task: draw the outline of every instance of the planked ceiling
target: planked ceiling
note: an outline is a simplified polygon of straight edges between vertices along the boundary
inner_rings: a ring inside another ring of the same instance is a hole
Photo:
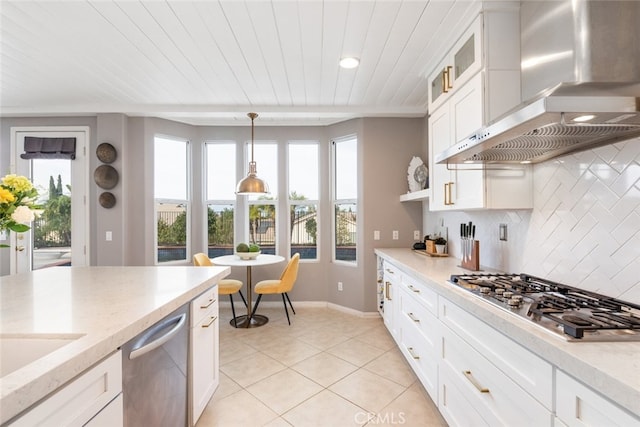
[[[284,125],[325,125],[356,117],[423,117],[426,113],[428,83],[425,75],[437,65],[461,24],[468,23],[480,5],[474,0],[401,1],[397,0],[298,0],[108,1],[104,0],[60,1],[0,0],[0,114],[4,116],[83,115],[118,111],[131,116],[155,116],[196,125],[250,124],[246,112],[259,112],[261,124]],[[337,63],[342,56],[360,57],[360,67],[351,70],[341,69]]]

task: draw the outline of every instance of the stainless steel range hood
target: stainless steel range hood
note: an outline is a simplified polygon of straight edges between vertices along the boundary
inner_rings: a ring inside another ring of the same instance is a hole
[[[523,100],[533,95],[530,100],[435,157],[435,163],[538,163],[558,156],[640,136],[640,32],[636,29],[640,18],[640,1],[563,0],[559,1],[522,1],[521,6],[522,88]]]

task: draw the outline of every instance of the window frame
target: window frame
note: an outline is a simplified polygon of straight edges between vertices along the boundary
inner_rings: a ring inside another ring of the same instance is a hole
[[[209,139],[204,141],[203,145],[204,151],[203,173],[204,179],[203,191],[204,213],[204,230],[207,255],[209,252],[208,225],[208,209],[210,205],[231,205],[233,210],[233,236],[232,249],[235,251],[238,236],[237,231],[238,227],[238,196],[234,194],[234,199],[209,199],[209,182],[210,184],[209,154],[208,147],[211,145],[228,145],[233,147],[234,178],[237,183],[237,151],[238,141],[234,140],[213,140]]]
[[[337,244],[336,237],[337,233],[336,212],[337,205],[350,204],[356,205],[356,216],[360,210],[360,205],[357,192],[358,193],[360,185],[358,170],[358,157],[359,142],[356,134],[331,139],[331,224],[332,232],[331,240],[332,244],[331,249],[331,258],[333,263],[356,267],[359,265],[360,251],[360,245],[359,243],[361,231],[361,226],[360,221],[356,221],[356,233],[354,243],[356,250],[355,261],[337,259],[336,254]],[[356,147],[356,199],[337,199],[337,174],[336,153],[337,144],[355,140]]]
[[[153,162],[154,172],[154,197],[153,201],[154,219],[154,261],[155,265],[182,265],[186,262],[190,262],[192,254],[191,246],[192,212],[192,185],[192,142],[187,138],[164,134],[156,133],[153,137],[154,157]],[[155,181],[157,166],[155,158],[157,139],[163,139],[177,142],[181,142],[185,144],[185,149],[186,199],[157,198],[155,188],[156,183]],[[158,242],[158,205],[163,203],[177,204],[184,204],[186,212],[186,219],[185,258],[183,259],[160,262],[158,255],[159,251]]]
[[[321,261],[321,235],[322,225],[321,216],[322,212],[320,199],[321,193],[320,153],[321,153],[320,141],[316,140],[311,140],[291,139],[286,142],[286,160],[287,174],[286,178],[287,198],[286,209],[288,215],[291,211],[292,206],[304,205],[305,206],[314,206],[316,210],[316,241],[315,245],[316,253],[316,258],[300,258],[300,262],[316,263]],[[315,145],[317,155],[316,159],[317,165],[317,191],[318,199],[297,200],[291,199],[290,176],[289,177],[290,165],[290,147],[293,145]],[[291,236],[293,231],[291,225],[291,221],[287,220],[287,231],[288,253],[292,257],[292,240]]]
[[[265,200],[252,199],[250,195],[235,196],[244,198],[244,223],[242,227],[243,233],[239,242],[252,243],[250,239],[251,234],[250,225],[250,211],[252,206],[257,205],[269,205],[273,206],[275,212],[274,219],[274,254],[280,254],[279,236],[280,222],[280,210],[278,194],[281,184],[279,179],[277,180],[278,186],[274,187],[272,182],[264,178],[264,175],[260,173],[260,164],[256,158],[257,167],[258,171],[257,175],[262,179],[266,180],[270,191],[266,196],[274,198]],[[279,168],[278,165],[280,146],[278,140],[267,139],[262,140],[253,140],[254,146],[265,145],[271,145],[275,148],[276,172]],[[251,140],[243,142],[243,154],[244,160],[242,177],[247,176],[251,150]]]

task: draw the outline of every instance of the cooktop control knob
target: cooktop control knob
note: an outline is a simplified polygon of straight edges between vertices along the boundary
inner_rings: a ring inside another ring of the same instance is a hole
[[[513,296],[513,292],[510,292],[508,291],[503,293],[504,298],[509,299]]]
[[[489,287],[479,287],[481,288],[479,290],[481,294],[489,294],[491,292],[491,288]]]
[[[508,300],[508,305],[512,307],[517,307],[521,305],[522,301],[521,299],[516,298],[512,298]]]
[[[505,291],[505,289],[501,288],[499,288],[495,290],[495,294],[498,295],[502,295]]]

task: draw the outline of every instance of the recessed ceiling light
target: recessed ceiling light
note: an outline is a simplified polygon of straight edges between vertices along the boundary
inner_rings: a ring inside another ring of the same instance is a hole
[[[593,120],[591,119],[595,118],[595,115],[581,115],[583,116],[579,116],[573,119],[574,122],[583,122]]]
[[[347,69],[351,69],[356,68],[359,64],[359,59],[354,57],[345,57],[340,60],[339,65],[343,68]]]

